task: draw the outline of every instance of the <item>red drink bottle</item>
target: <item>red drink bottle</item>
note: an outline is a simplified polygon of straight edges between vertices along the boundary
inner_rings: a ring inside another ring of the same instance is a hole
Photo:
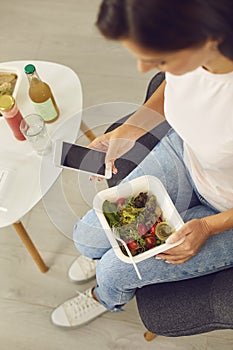
[[[9,95],[3,95],[1,96],[0,97],[0,110],[5,119],[12,130],[16,139],[21,141],[25,140],[25,136],[21,133],[20,128],[20,123],[23,118],[20,112],[13,96]]]

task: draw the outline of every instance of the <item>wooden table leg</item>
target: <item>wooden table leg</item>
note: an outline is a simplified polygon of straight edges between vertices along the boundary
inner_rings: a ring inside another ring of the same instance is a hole
[[[19,222],[14,223],[13,226],[17,232],[24,244],[30,254],[37,265],[41,272],[47,272],[49,268],[46,265],[42,259],[38,251],[34,245],[32,241],[24,227],[21,221],[17,221]]]
[[[80,128],[87,138],[91,141],[93,141],[96,137],[96,136],[82,120],[81,123]]]
[[[148,341],[152,341],[156,336],[157,335],[149,331],[146,331],[144,334],[144,338]]]

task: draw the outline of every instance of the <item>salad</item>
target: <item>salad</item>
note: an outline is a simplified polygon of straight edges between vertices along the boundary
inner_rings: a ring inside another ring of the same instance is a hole
[[[148,194],[147,192],[140,192],[138,195],[126,198],[119,198],[116,202],[112,202],[105,200],[103,204],[103,212],[108,223],[111,228],[115,227],[116,228],[121,239],[123,239],[127,245],[132,255],[136,255],[163,244],[170,234],[174,232],[174,229],[169,225],[164,217],[161,209],[157,202],[156,196],[152,194]],[[127,255],[125,249],[122,245],[121,248],[122,252]]]
[[[12,73],[4,73],[0,72],[0,95],[10,94],[10,96],[13,92],[16,84],[17,76],[16,74]]]

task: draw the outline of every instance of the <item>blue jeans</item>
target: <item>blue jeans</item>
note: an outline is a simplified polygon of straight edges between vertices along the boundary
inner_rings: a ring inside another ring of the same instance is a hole
[[[150,284],[182,280],[208,274],[228,267],[233,266],[233,229],[209,238],[196,255],[186,262],[182,264],[168,264],[162,260],[157,260],[153,257],[147,259],[137,264],[143,279],[139,280],[132,264],[125,263],[117,258],[94,211],[90,210],[74,227],[74,241],[76,246],[80,253],[93,259],[99,259],[96,272],[97,285],[94,291],[98,299],[107,309],[115,311],[119,310],[122,306],[133,298],[137,289]],[[218,213],[197,191],[183,160],[183,142],[173,130],[170,130],[166,136],[160,141],[148,155],[122,182],[126,182],[134,178],[144,175],[153,175],[157,177],[162,181],[177,209],[185,222],[194,218],[200,218]]]

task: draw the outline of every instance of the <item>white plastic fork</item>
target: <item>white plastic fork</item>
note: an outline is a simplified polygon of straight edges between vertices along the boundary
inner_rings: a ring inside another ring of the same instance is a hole
[[[120,238],[120,235],[118,231],[115,227],[112,227],[112,231],[115,238],[117,240],[123,245],[133,265],[139,279],[142,280],[142,278],[137,266],[131,253],[127,245],[124,240]]]

